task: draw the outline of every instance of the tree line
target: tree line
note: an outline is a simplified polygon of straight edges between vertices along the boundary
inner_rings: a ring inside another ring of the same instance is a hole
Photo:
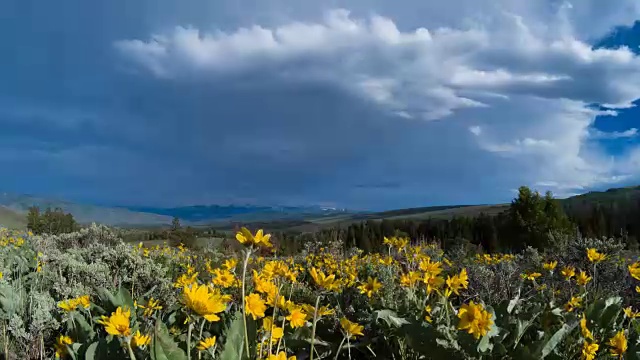
[[[33,206],[29,208],[27,215],[27,228],[35,234],[56,234],[75,232],[79,227],[72,214],[66,213],[60,208],[47,208],[43,213],[38,206]]]
[[[513,199],[508,209],[497,215],[480,214],[472,217],[454,217],[450,219],[426,219],[368,220],[351,224],[342,228],[328,229],[306,234],[284,233],[277,233],[275,237],[283,243],[285,248],[297,251],[305,241],[317,241],[321,242],[342,241],[346,248],[357,247],[368,252],[385,250],[384,237],[400,235],[408,237],[414,241],[438,242],[445,249],[467,242],[480,246],[487,252],[508,252],[521,250],[528,246],[540,249],[547,248],[560,239],[580,235],[588,237],[612,237],[621,238],[629,249],[637,250],[640,233],[640,197],[626,201],[596,202],[586,198],[579,201],[556,200],[550,192],[541,194],[523,186],[519,188],[517,197]]]

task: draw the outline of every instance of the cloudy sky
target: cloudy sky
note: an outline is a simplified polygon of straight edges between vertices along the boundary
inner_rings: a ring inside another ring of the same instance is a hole
[[[165,206],[217,203],[244,203],[300,205],[319,204],[361,209],[379,209],[459,203],[488,203],[509,201],[518,185],[527,185],[562,196],[640,182],[640,110],[633,105],[640,97],[640,22],[640,3],[636,0],[584,0],[569,2],[550,0],[343,0],[302,1],[298,0],[69,0],[55,1],[11,0],[0,2],[0,168],[0,191],[37,194],[94,203]]]

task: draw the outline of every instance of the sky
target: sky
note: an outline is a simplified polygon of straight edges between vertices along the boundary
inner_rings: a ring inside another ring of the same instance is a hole
[[[531,1],[527,0],[326,0],[310,1],[288,0],[64,0],[58,1],[10,0],[0,2],[0,169],[0,191],[64,198],[74,201],[117,205],[180,206],[194,204],[316,205],[371,210],[449,204],[474,204],[508,202],[521,184],[562,196],[640,183],[640,22],[640,3],[636,0]]]

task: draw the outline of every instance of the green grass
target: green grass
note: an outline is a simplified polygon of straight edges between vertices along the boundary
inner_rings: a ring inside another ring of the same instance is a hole
[[[10,229],[17,230],[24,230],[27,226],[26,215],[17,212],[3,206],[0,206],[0,225]]]

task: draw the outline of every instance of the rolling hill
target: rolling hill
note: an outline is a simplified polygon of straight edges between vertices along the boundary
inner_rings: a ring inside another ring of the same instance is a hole
[[[341,209],[330,209],[312,206],[303,207],[233,205],[203,205],[169,208],[139,207],[110,207],[82,204],[27,195],[0,193],[0,225],[15,228],[26,228],[25,214],[30,206],[38,206],[42,209],[60,207],[65,211],[72,213],[79,223],[86,224],[93,222],[122,227],[137,227],[168,226],[174,216],[180,218],[184,225],[199,226],[210,226],[220,229],[229,229],[241,225],[245,225],[273,230],[310,231],[345,225],[368,220],[397,220],[450,219],[457,216],[472,217],[481,214],[495,215],[508,209],[509,204],[469,205],[436,206],[400,209],[380,212],[351,212]],[[590,208],[599,204],[606,206],[631,202],[640,202],[640,185],[621,188],[614,188],[604,191],[594,191],[560,200],[568,214]]]
[[[0,206],[0,226],[2,226],[11,229],[26,229],[26,217],[21,213],[15,211],[4,206]]]
[[[139,207],[126,207],[126,209],[139,212],[151,213],[179,218],[184,224],[197,225],[204,225],[216,222],[233,221],[267,221],[290,220],[300,220],[308,218],[322,218],[346,214],[351,214],[345,210],[312,206],[295,207],[293,206],[264,206],[242,205],[197,205],[192,206],[169,208]]]
[[[29,195],[21,195],[6,193],[0,193],[0,207],[5,210],[0,215],[0,224],[4,221],[12,221],[17,224],[26,223],[25,214],[31,206],[37,206],[43,209],[60,207],[66,212],[71,213],[80,224],[89,224],[93,222],[115,226],[161,225],[167,225],[171,223],[172,217],[142,212],[137,212],[122,208],[116,207],[106,207],[87,204],[82,204],[61,200],[37,197]]]

